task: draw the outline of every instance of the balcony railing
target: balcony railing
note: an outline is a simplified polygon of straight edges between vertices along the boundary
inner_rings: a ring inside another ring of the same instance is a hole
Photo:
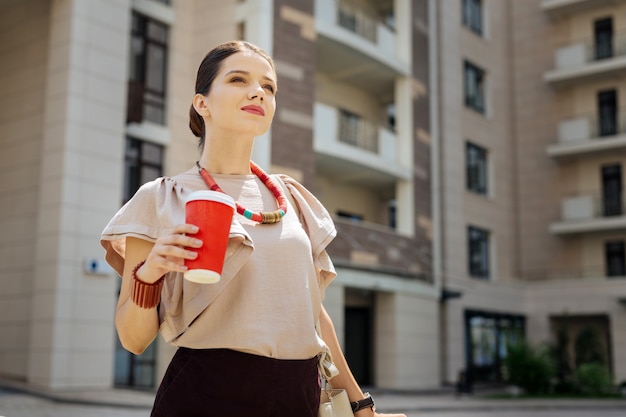
[[[371,55],[402,72],[409,71],[405,66],[409,63],[404,61],[405,56],[397,53],[397,34],[394,28],[388,25],[381,17],[372,15],[357,5],[341,0],[315,0],[315,14],[317,27],[325,36],[329,36],[359,50],[367,55]],[[391,57],[392,62],[388,62]]]
[[[375,44],[377,43],[377,27],[378,23],[376,18],[368,15],[360,8],[343,1],[338,1],[338,22],[340,26],[353,32]]]
[[[611,39],[599,40],[589,37],[572,40],[555,51],[554,60],[554,69],[546,73],[544,77],[546,81],[558,83],[567,79],[583,77],[605,72],[611,72],[623,70],[622,58],[626,58],[626,32],[616,32]]]
[[[378,153],[379,148],[378,133],[378,128],[375,124],[344,110],[340,110],[339,115],[339,130],[338,137],[339,141],[346,143],[371,152]]]
[[[364,222],[356,222],[337,217],[334,219],[338,232],[337,236],[329,246],[329,254],[333,259],[336,266],[345,266],[389,274],[411,279],[411,278],[432,283],[431,246],[417,247],[415,239],[398,234],[392,229],[380,225]],[[353,256],[354,252],[367,253],[376,262],[360,262]]]
[[[614,192],[601,194],[597,191],[592,191],[575,196],[565,198],[562,202],[562,219],[566,221],[571,220],[595,219],[616,216],[621,216],[626,213],[624,201],[624,190],[617,190]]]
[[[594,140],[600,140],[619,135],[626,134],[626,108],[619,109],[614,112],[606,111],[601,114],[599,112],[585,113],[579,115],[563,121],[559,124],[558,135],[558,142],[564,143]]]

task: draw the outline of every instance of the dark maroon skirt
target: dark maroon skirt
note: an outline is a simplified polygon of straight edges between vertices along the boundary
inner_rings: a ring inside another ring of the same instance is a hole
[[[224,349],[197,349],[179,348],[173,358],[159,387],[150,417],[317,417],[320,398],[320,381],[318,373],[318,358],[304,360],[280,360]]]

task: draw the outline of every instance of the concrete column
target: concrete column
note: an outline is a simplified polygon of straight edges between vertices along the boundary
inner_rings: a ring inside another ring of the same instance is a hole
[[[122,184],[128,48],[130,31],[130,0],[101,1],[81,0],[54,0],[51,7],[46,83],[40,99],[44,101],[41,169],[36,232],[37,243],[33,254],[34,264],[33,300],[27,380],[34,385],[51,388],[104,387],[111,385],[114,347],[112,340],[117,278],[113,273],[95,274],[85,272],[84,263],[87,259],[102,261],[103,252],[99,244],[99,235],[104,225],[120,205]]]
[[[611,349],[612,355],[614,382],[619,383],[626,381],[626,350],[622,347],[626,346],[626,330],[623,324],[626,320],[626,307],[620,306],[619,310],[612,312],[610,319]]]
[[[397,112],[398,162],[402,167],[410,167],[411,171],[414,165],[413,154],[414,147],[413,144],[414,137],[413,122],[413,104],[412,85],[411,78],[406,77],[396,79],[395,86],[395,100]],[[396,182],[397,229],[398,233],[408,236],[413,236],[415,232],[414,182],[412,176],[411,179]]]
[[[431,388],[439,383],[440,379],[439,362],[439,350],[440,344],[438,314],[439,305],[437,298],[412,294],[390,293],[377,293],[375,330],[376,334],[375,359],[376,385],[381,388],[396,389],[418,389]]]

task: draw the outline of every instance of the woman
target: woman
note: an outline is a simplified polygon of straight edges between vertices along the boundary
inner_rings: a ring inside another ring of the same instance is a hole
[[[352,375],[341,352],[331,320],[322,305],[324,291],[336,274],[325,249],[336,233],[330,216],[316,198],[297,182],[286,176],[268,178],[250,160],[254,138],[270,129],[276,106],[277,77],[272,59],[256,46],[241,40],[220,45],[207,54],[199,67],[190,114],[190,128],[199,139],[201,154],[196,167],[171,178],[160,178],[144,185],[114,217],[103,232],[102,243],[107,252],[107,259],[123,278],[116,314],[116,327],[123,347],[138,355],[161,333],[166,340],[178,347],[156,395],[151,417],[200,416],[238,417],[265,416],[313,417],[317,415],[320,395],[318,357],[328,345],[340,373],[331,380],[333,388],[345,388],[360,417],[378,415]],[[237,201],[238,209],[233,219],[222,278],[217,284],[198,284],[183,279],[185,259],[194,259],[202,242],[194,238],[198,226],[185,223],[184,200],[191,192],[211,188],[225,192]],[[321,338],[315,328],[316,321],[320,324]]]

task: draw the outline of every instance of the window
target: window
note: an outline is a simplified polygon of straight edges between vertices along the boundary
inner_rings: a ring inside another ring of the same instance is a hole
[[[395,132],[396,130],[396,108],[395,103],[390,103],[385,107],[386,119],[387,127],[391,130]]]
[[[625,245],[624,241],[610,241],[605,243],[606,274],[608,277],[621,277],[626,276],[626,262]]]
[[[467,186],[468,190],[483,195],[487,194],[487,151],[483,148],[468,142],[466,144],[466,164]]]
[[[363,215],[343,210],[338,210],[336,213],[339,217],[357,222],[362,221],[363,219]]]
[[[606,165],[601,167],[602,185],[602,211],[604,216],[618,216],[623,214],[622,181],[622,170],[620,164],[613,164],[611,165]]]
[[[485,110],[485,85],[484,87],[485,79],[485,72],[481,69],[469,62],[465,61],[464,66],[464,77],[465,105],[470,108],[480,113],[484,114]]]
[[[613,57],[613,23],[612,18],[605,18],[594,21],[594,26],[595,59],[599,60]]]
[[[482,36],[483,32],[483,19],[482,0],[462,0],[462,21],[464,25],[477,34]]]
[[[607,90],[598,92],[597,96],[598,110],[598,124],[599,136],[603,137],[606,136],[613,136],[618,134],[618,107],[617,90]]]
[[[388,221],[388,226],[391,228],[395,229],[397,224],[397,203],[396,199],[393,199],[389,200],[387,205]]]
[[[135,193],[141,185],[162,175],[163,153],[163,147],[158,145],[132,138],[126,138],[124,185],[123,203],[127,202]],[[147,389],[155,387],[156,377],[157,350],[155,341],[140,355],[134,355],[123,348],[119,339],[116,337],[114,360],[114,386]]]
[[[468,247],[469,275],[472,277],[485,279],[489,278],[490,273],[489,269],[489,232],[483,229],[471,226],[468,226]]]
[[[524,339],[525,329],[525,318],[519,315],[511,314],[502,314],[480,311],[465,310],[466,352],[466,366],[469,379],[475,382],[500,382],[506,379],[503,373],[504,360],[507,356],[507,345],[518,343]]]
[[[131,38],[127,118],[127,122],[135,122],[140,123],[144,120],[163,125],[165,124],[165,116],[167,45],[168,31],[167,26],[161,23],[140,14],[133,12],[132,19],[132,29]]]
[[[159,145],[132,138],[127,138],[126,142],[125,161],[124,190],[124,202],[128,201],[134,194],[142,184],[162,176],[163,152],[163,147]]]

